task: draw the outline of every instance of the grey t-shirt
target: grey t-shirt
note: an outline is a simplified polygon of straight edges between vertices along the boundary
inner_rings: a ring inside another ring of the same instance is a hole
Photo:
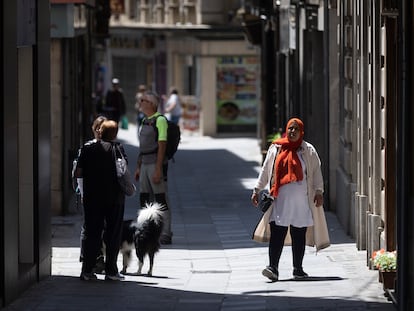
[[[158,133],[154,126],[157,123],[165,121],[166,124],[167,120],[163,117],[157,119],[161,114],[157,113],[149,118],[145,118],[139,132],[140,154],[142,158],[142,163],[146,164],[150,164],[155,163],[157,158],[158,142]]]

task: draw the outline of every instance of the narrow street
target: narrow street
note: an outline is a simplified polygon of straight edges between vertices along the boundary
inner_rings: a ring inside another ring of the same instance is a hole
[[[272,283],[261,275],[261,271],[267,264],[267,245],[254,242],[251,238],[252,232],[262,213],[250,204],[251,190],[260,168],[261,156],[257,139],[250,137],[216,138],[184,135],[174,161],[169,164],[169,197],[172,213],[173,244],[162,247],[156,258],[152,277],[133,275],[137,268],[136,256],[124,282],[104,282],[104,275],[98,275],[99,280],[95,282],[83,282],[79,280],[81,265],[79,261],[79,232],[83,217],[73,202],[73,215],[53,218],[52,230],[53,238],[52,276],[29,289],[16,301],[3,310],[17,310],[47,311],[54,310],[161,310],[165,311],[204,310],[394,310],[393,306],[384,296],[381,285],[378,281],[378,272],[366,268],[366,252],[357,251],[355,244],[344,232],[333,214],[328,212],[327,217],[332,246],[315,254],[314,249],[307,247],[303,266],[310,278],[304,281],[294,281],[292,277],[291,248],[285,246],[280,263],[280,281]],[[119,138],[126,148],[133,172],[138,150],[135,126],[130,125],[129,130],[120,130]],[[125,220],[136,217],[138,197],[127,198]],[[123,264],[119,256],[119,268]],[[147,261],[143,271],[147,271]]]

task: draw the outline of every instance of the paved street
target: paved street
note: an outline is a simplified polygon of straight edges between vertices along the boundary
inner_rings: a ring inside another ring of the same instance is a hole
[[[332,246],[316,254],[313,248],[307,248],[304,261],[304,269],[311,277],[305,281],[293,281],[292,276],[291,251],[289,246],[284,248],[280,265],[280,281],[272,284],[260,274],[267,263],[267,245],[254,242],[250,239],[254,226],[262,214],[250,204],[251,188],[258,174],[261,158],[258,142],[256,138],[215,138],[184,135],[174,162],[170,164],[169,188],[172,213],[173,244],[162,247],[155,259],[153,277],[133,275],[137,268],[136,257],[124,282],[106,282],[100,274],[97,282],[84,282],[79,280],[81,265],[79,261],[79,234],[82,216],[73,202],[73,215],[53,218],[53,240],[52,277],[34,286],[23,294],[19,299],[4,310],[34,310],[39,311],[62,310],[155,310],[172,311],[195,310],[199,311],[262,310],[395,310],[392,304],[384,297],[381,285],[378,281],[378,272],[366,268],[366,253],[357,250],[352,240],[345,234],[333,214],[327,213]],[[131,126],[128,131],[120,130],[119,137],[126,148],[133,171],[138,149],[135,126]],[[138,196],[127,199],[125,219],[135,218],[138,206]],[[123,264],[119,256],[119,268]],[[146,262],[143,272],[149,268]]]

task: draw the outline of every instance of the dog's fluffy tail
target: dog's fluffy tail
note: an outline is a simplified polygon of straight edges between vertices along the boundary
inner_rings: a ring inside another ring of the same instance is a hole
[[[151,220],[158,224],[162,223],[162,210],[165,208],[164,205],[154,202],[152,203],[146,203],[146,206],[139,211],[138,213],[137,222],[137,226],[139,227],[145,222]]]

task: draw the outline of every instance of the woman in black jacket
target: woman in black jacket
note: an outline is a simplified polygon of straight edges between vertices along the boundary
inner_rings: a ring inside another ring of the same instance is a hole
[[[122,153],[126,156],[123,148],[120,144],[115,142],[118,130],[118,124],[113,121],[109,120],[103,122],[100,128],[100,135],[101,140],[83,146],[78,161],[75,176],[83,178],[83,198],[86,238],[84,248],[84,259],[82,265],[82,272],[80,276],[81,280],[93,280],[97,278],[93,271],[96,261],[98,255],[102,246],[101,236],[105,227],[103,239],[106,247],[105,280],[121,280],[125,278],[118,272],[117,261],[121,237],[124,212],[125,195],[119,186],[116,172],[114,155],[113,150],[115,144],[119,144]]]

